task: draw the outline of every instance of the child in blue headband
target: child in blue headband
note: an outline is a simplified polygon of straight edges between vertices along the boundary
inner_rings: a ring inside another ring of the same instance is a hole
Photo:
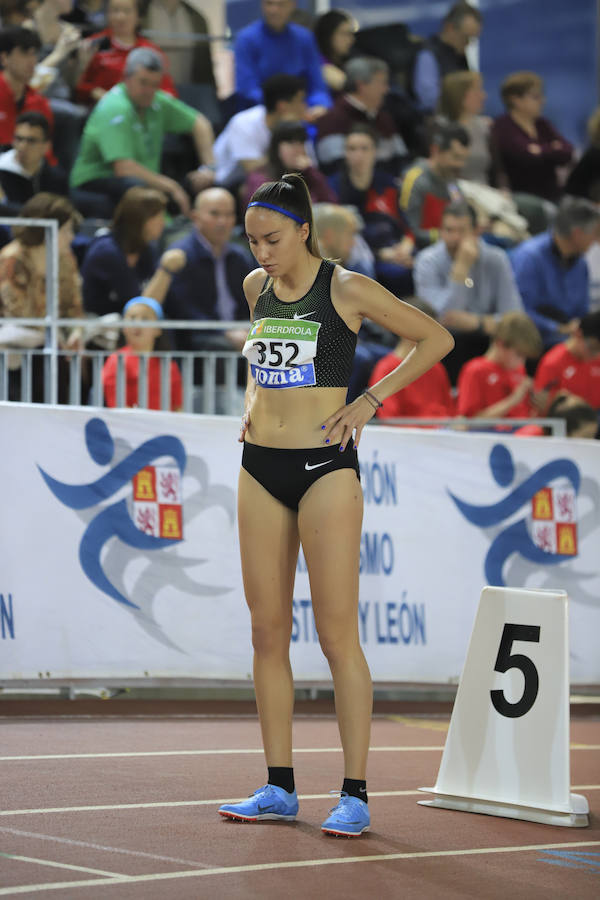
[[[164,317],[161,304],[153,298],[144,296],[137,296],[128,301],[123,308],[123,317],[124,321],[123,332],[126,342],[125,346],[108,357],[102,371],[102,379],[107,407],[117,406],[117,374],[119,353],[125,357],[125,406],[137,408],[139,396],[139,354],[150,355],[147,364],[147,408],[161,410],[161,363],[159,358],[151,355],[156,348],[156,342],[162,333],[159,327],[136,327],[136,323],[145,322],[157,322]],[[170,362],[170,411],[179,411],[182,406],[182,382],[179,370],[175,362]]]

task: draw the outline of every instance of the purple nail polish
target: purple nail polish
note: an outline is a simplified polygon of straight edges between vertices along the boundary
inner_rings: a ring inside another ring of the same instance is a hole
[[[322,425],[321,428],[321,430],[324,430],[326,426],[324,425]]]
[[[344,446],[342,445],[340,445],[339,452],[343,452],[344,450]]]
[[[331,443],[330,442],[330,440],[328,437],[325,442],[327,444]]]
[[[354,444],[353,449],[356,450],[357,450],[357,446],[358,445]]]

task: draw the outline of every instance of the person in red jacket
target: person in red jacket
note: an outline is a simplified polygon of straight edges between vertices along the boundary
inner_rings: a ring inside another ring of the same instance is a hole
[[[600,410],[600,310],[583,317],[576,331],[563,343],[557,344],[546,353],[539,362],[535,375],[534,384],[535,389],[549,391],[551,401],[559,390],[565,390],[584,400],[596,410]]]
[[[499,321],[492,344],[485,355],[469,360],[460,371],[458,379],[458,398],[457,411],[459,415],[469,417],[502,418],[525,418],[536,416],[540,407],[545,406],[547,399],[545,393],[541,397],[532,393],[532,379],[527,376],[524,363],[527,358],[536,358],[541,354],[542,342],[536,326],[526,314],[518,311],[512,311],[504,315]]]
[[[109,356],[104,365],[102,372],[102,380],[106,404],[109,408],[117,406],[118,362],[119,355],[124,356],[125,396],[125,407],[137,407],[139,403],[140,354],[152,354],[161,335],[160,328],[136,327],[136,322],[151,322],[160,320],[164,315],[161,304],[151,297],[139,296],[129,300],[123,309],[124,321],[128,324],[123,327],[123,332],[127,345]],[[150,355],[147,361],[147,409],[161,410],[161,385],[163,372],[160,357]],[[170,395],[168,408],[172,411],[180,411],[182,407],[182,378],[176,363],[172,360],[170,364]]]
[[[3,69],[0,73],[0,146],[8,147],[12,144],[17,117],[22,113],[31,111],[41,113],[49,123],[50,133],[52,132],[53,116],[49,101],[41,94],[30,87],[28,83],[33,76],[41,44],[39,36],[33,29],[17,26],[11,26],[0,30],[0,63]],[[56,163],[50,147],[46,156],[52,164]]]
[[[447,372],[444,366],[438,362],[424,374],[402,390],[385,399],[376,413],[377,418],[385,419],[403,417],[438,418],[451,417],[455,415],[455,405]],[[369,382],[369,387],[380,381],[400,364],[416,346],[414,342],[402,337],[392,352],[383,357],[375,364]],[[432,318],[437,319],[435,311],[429,304],[415,297],[404,300]]]
[[[132,49],[139,47],[149,47],[160,53],[164,62],[164,73],[159,88],[177,97],[175,85],[168,71],[168,61],[158,46],[137,34],[140,18],[138,0],[109,0],[107,14],[108,28],[91,36],[89,40],[97,49],[80,78],[76,91],[78,103],[94,105],[105,93],[122,80],[127,56]]]

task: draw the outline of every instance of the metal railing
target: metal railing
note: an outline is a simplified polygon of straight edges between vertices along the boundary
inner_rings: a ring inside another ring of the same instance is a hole
[[[545,418],[471,418],[461,416],[444,418],[430,418],[408,417],[381,419],[373,420],[377,424],[384,425],[429,427],[443,430],[476,432],[487,433],[497,431],[512,432],[526,425],[534,425],[550,429],[553,436],[566,437],[566,424],[563,419]]]
[[[101,318],[59,318],[58,277],[58,224],[56,220],[17,218],[0,218],[0,224],[42,227],[46,230],[46,316],[38,318],[0,318],[0,324],[44,329],[44,346],[39,348],[0,345],[0,401],[11,399],[32,403],[35,359],[41,359],[44,403],[57,404],[59,397],[59,374],[66,378],[68,396],[62,400],[70,405],[104,405],[102,367],[113,350],[92,350],[68,351],[60,349],[60,329],[82,327],[84,341],[86,334],[113,331],[124,324],[123,319],[107,321]],[[244,389],[238,384],[239,351],[227,351],[168,351],[138,354],[139,362],[136,406],[148,409],[147,379],[149,360],[154,357],[160,359],[160,409],[171,409],[171,363],[176,360],[182,375],[182,411],[234,415],[241,413]],[[512,419],[412,418],[373,420],[373,424],[434,427],[460,431],[505,431],[530,423],[549,427],[554,436],[566,436],[566,428],[563,419]],[[162,330],[226,331],[230,329],[247,329],[250,323],[233,321],[160,320]],[[127,395],[126,360],[118,353],[116,372],[116,406],[125,406]],[[156,322],[136,321],[135,328],[156,327]],[[58,371],[62,358],[66,361],[67,375]]]
[[[132,379],[127,373],[125,356],[117,351],[85,349],[77,352],[46,347],[37,349],[6,348],[0,350],[0,401],[12,400],[29,403],[35,399],[50,403],[62,402],[71,405],[105,406],[105,395],[102,379],[102,370],[109,356],[116,353],[115,388],[116,407],[127,406],[127,389]],[[150,360],[158,358],[160,366],[160,410],[171,410],[171,368],[174,361],[180,370],[182,386],[182,411],[191,413],[237,415],[243,411],[244,388],[237,383],[240,354],[236,351],[205,351],[185,352],[173,350],[136,354],[139,361],[135,407],[149,409],[148,376]],[[43,380],[43,397],[35,396],[34,385],[37,379]],[[20,320],[21,324],[40,324],[45,320]],[[136,323],[136,328],[144,324],[156,327],[155,323]],[[15,322],[20,321],[13,319],[0,321]],[[73,323],[79,320],[59,320]],[[216,323],[221,331],[222,324]]]

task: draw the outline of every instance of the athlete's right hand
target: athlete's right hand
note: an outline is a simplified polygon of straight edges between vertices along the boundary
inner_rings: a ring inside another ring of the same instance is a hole
[[[242,417],[241,424],[241,428],[240,435],[238,439],[239,442],[244,442],[245,439],[245,435],[248,430],[250,422],[250,412],[245,412]]]

